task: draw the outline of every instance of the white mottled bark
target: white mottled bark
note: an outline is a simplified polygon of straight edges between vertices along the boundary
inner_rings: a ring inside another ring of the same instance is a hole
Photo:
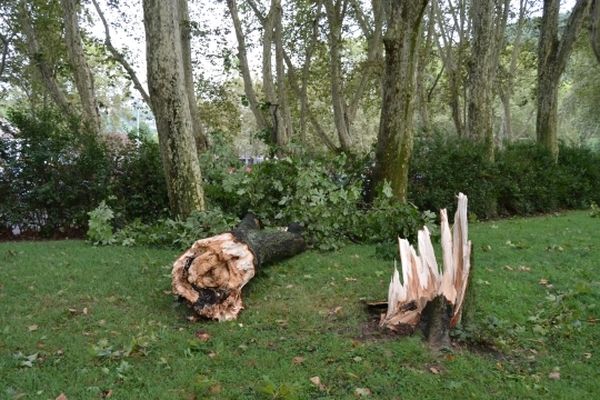
[[[147,50],[147,61],[149,92],[153,111],[156,118],[161,155],[166,176],[171,208],[174,214],[187,217],[192,211],[204,209],[204,200],[202,186],[202,181],[193,132],[193,126],[183,64],[179,21],[177,7],[177,0],[162,1],[158,0],[143,0]]]

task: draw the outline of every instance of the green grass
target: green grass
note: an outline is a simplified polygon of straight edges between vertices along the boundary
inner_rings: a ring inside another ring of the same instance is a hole
[[[54,399],[62,392],[70,399],[100,399],[110,391],[114,399],[184,399],[355,398],[355,388],[368,388],[376,399],[449,399],[594,398],[600,395],[599,369],[600,315],[600,220],[590,218],[586,212],[573,212],[560,215],[472,224],[470,234],[476,252],[474,330],[459,333],[472,341],[491,341],[497,351],[486,351],[486,346],[458,347],[450,354],[432,355],[418,337],[388,338],[365,332],[369,318],[360,300],[385,298],[392,263],[374,257],[374,247],[352,245],[334,253],[308,252],[258,273],[245,292],[246,308],[237,321],[224,323],[188,322],[189,311],[164,292],[170,289],[169,267],[178,255],[176,251],[117,247],[96,248],[79,241],[0,243],[0,398]],[[207,331],[211,338],[204,343],[196,338],[196,331]],[[309,378],[318,376],[324,386],[319,390]]]

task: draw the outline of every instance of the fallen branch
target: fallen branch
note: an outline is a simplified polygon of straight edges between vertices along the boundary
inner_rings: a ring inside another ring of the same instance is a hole
[[[172,268],[172,291],[183,299],[200,316],[221,321],[235,319],[243,307],[242,296],[242,288],[255,276],[257,268],[292,256],[305,250],[305,242],[296,226],[290,226],[287,231],[262,231],[259,220],[249,213],[233,231],[197,241],[177,259]]]

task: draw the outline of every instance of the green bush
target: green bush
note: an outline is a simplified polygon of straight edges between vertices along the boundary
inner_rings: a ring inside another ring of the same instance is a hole
[[[111,244],[113,241],[113,233],[111,221],[114,217],[114,213],[103,200],[98,207],[88,213],[89,217],[87,237],[93,244]]]
[[[160,157],[159,144],[146,135],[132,136],[130,141],[123,145],[116,147],[112,155],[114,160],[111,172],[110,189],[111,198],[109,203],[116,213],[118,227],[137,219],[146,223],[150,223],[160,218],[166,218],[169,214],[169,206],[164,173]]]
[[[108,186],[110,171],[110,163],[105,146],[95,135],[79,130],[77,121],[66,121],[59,113],[49,110],[44,110],[34,117],[23,111],[12,111],[9,117],[19,132],[15,138],[0,140],[0,153],[2,157],[2,168],[0,172],[0,188],[4,196],[0,201],[0,226],[19,226],[22,231],[33,231],[45,237],[84,233],[87,220],[87,212],[108,195]]]
[[[436,137],[432,139],[422,139],[415,142],[409,178],[409,200],[422,210],[438,210],[446,207],[452,213],[456,204],[455,196],[461,191],[469,197],[469,210],[481,218],[492,217],[496,215],[496,207],[495,200],[499,191],[494,180],[497,175],[497,168],[486,159],[484,146],[478,143],[468,139]]]
[[[462,192],[469,196],[469,208],[476,216],[483,218],[551,212],[567,208],[584,208],[600,200],[600,154],[584,148],[561,146],[557,164],[545,148],[533,143],[512,144],[496,151],[496,163],[491,163],[485,159],[485,147],[470,140],[453,138],[438,138],[423,139],[416,142],[411,166],[409,190],[409,199],[423,210],[436,210],[446,207],[452,211],[457,193]]]

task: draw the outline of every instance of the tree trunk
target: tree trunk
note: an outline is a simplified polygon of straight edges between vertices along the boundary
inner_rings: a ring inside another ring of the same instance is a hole
[[[73,71],[74,80],[81,102],[83,118],[88,128],[92,130],[95,134],[99,134],[101,125],[99,110],[95,93],[93,76],[85,58],[78,18],[79,0],[61,0],[65,30],[65,39],[69,63]]]
[[[180,23],[180,31],[182,54],[182,61],[184,70],[186,90],[190,107],[190,112],[192,120],[193,132],[197,150],[200,154],[208,149],[208,143],[207,138],[203,130],[195,92],[195,88],[193,76],[191,49],[191,22],[189,17],[188,4],[188,0],[178,0],[178,11]]]
[[[352,144],[347,118],[347,109],[344,98],[344,91],[342,77],[341,53],[342,29],[343,18],[347,4],[347,0],[325,0],[324,3],[326,10],[329,28],[328,38],[329,46],[329,54],[330,60],[329,64],[331,92],[335,126],[337,131],[341,150],[347,152],[351,150]]]
[[[204,198],[201,184],[202,180],[193,133],[193,127],[188,94],[186,88],[185,72],[182,63],[182,53],[178,13],[175,1],[144,0],[143,2],[147,49],[147,62],[149,89],[152,107],[156,120],[162,161],[165,172],[171,209],[175,215],[184,217],[189,215],[193,210],[204,210]]]
[[[221,321],[234,320],[243,308],[242,297],[242,288],[255,276],[257,269],[269,264],[293,256],[305,250],[305,243],[299,232],[291,226],[286,232],[261,230],[260,223],[253,215],[248,214],[235,229],[230,232],[197,241],[174,263],[172,273],[172,285],[174,294],[180,296],[200,316]]]
[[[48,62],[43,50],[41,49],[37,38],[37,34],[31,16],[31,11],[24,0],[19,1],[19,18],[22,25],[25,36],[30,62],[35,65],[40,74],[41,80],[44,87],[52,100],[65,115],[74,116],[73,110],[64,92],[58,83],[55,77],[51,66]]]
[[[592,0],[590,15],[590,37],[592,48],[597,59],[600,64],[600,0]]]
[[[578,0],[572,10],[561,38],[558,38],[558,29],[560,0],[544,0],[544,5],[540,28],[540,34],[538,50],[538,78],[536,131],[538,143],[544,146],[553,156],[556,161],[558,157],[557,116],[558,104],[558,89],[561,77],[577,37],[591,0]]]
[[[376,162],[373,179],[375,187],[389,180],[394,196],[400,201],[405,202],[407,195],[408,173],[413,143],[413,120],[416,85],[418,50],[421,23],[428,0],[392,2],[388,21],[387,31],[384,37],[385,57],[385,68],[383,82],[383,98],[376,152]]]
[[[437,350],[450,345],[449,333],[461,320],[470,279],[472,245],[468,238],[467,204],[468,198],[460,192],[452,230],[450,230],[446,210],[441,210],[441,240],[443,259],[443,272],[439,270],[429,232],[425,226],[418,234],[418,252],[404,239],[399,239],[399,249],[402,268],[402,283],[398,269],[394,270],[388,292],[387,312],[381,316],[380,326],[398,332],[412,332],[419,326],[424,333],[431,348]]]
[[[292,130],[291,113],[288,100],[285,75],[283,37],[283,30],[282,23],[283,13],[281,4],[281,0],[274,0],[275,7],[274,8],[275,17],[274,26],[274,40],[276,55],[276,73],[278,109],[280,118],[277,125],[277,139],[276,143],[278,147],[283,148],[287,146],[292,134]]]
[[[247,55],[245,38],[238,12],[237,4],[236,0],[227,0],[227,3],[232,19],[238,44],[238,59],[240,64],[240,68],[244,85],[244,91],[250,108],[255,118],[258,130],[271,129],[262,112],[253,85]]]
[[[470,10],[471,14],[473,30],[471,51],[473,56],[470,62],[468,85],[468,110],[467,131],[468,135],[485,143],[486,150],[488,159],[493,160],[494,156],[493,127],[493,108],[492,85],[496,64],[492,58],[493,37],[492,33],[493,23],[493,0],[482,0],[473,2]]]

